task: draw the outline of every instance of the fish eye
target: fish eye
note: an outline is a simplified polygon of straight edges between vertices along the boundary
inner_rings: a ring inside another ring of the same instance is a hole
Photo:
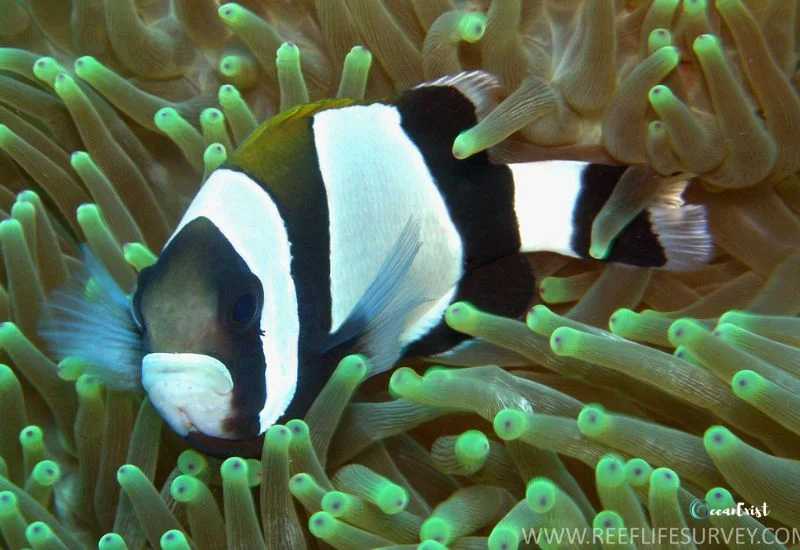
[[[222,321],[228,331],[235,335],[241,335],[249,331],[260,318],[260,313],[262,302],[262,291],[260,283],[256,277],[251,275],[244,280],[230,286],[223,294],[221,308],[223,315]]]
[[[232,313],[232,319],[237,324],[247,324],[255,315],[257,308],[257,300],[253,292],[247,292],[241,295],[234,303]]]

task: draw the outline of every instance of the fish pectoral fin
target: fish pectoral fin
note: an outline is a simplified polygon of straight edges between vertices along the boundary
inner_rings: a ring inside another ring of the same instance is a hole
[[[370,358],[372,368],[370,376],[390,369],[402,355],[403,349],[400,338],[407,315],[415,308],[430,300],[407,282],[412,265],[421,247],[419,221],[412,217],[408,221],[370,284],[344,322],[325,344],[323,352],[342,346],[353,347]]]

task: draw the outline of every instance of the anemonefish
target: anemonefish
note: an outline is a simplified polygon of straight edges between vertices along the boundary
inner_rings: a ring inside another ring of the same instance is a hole
[[[58,320],[47,323],[42,332],[57,355],[82,355],[95,367],[92,372],[113,387],[140,386],[171,429],[205,452],[221,455],[245,454],[272,424],[303,417],[343,356],[359,352],[369,357],[373,374],[389,370],[404,356],[455,358],[481,343],[449,328],[442,319],[449,305],[461,299],[500,316],[519,317],[529,309],[535,294],[534,274],[524,254],[542,250],[588,259],[592,222],[627,167],[572,161],[494,164],[485,151],[460,161],[451,153],[455,138],[486,115],[498,90],[498,80],[483,72],[470,72],[417,86],[390,100],[371,102],[331,100],[296,107],[265,122],[205,181],[154,265],[141,271],[132,297],[125,296],[96,265],[93,273],[107,297],[91,298],[83,285],[80,296],[63,289],[50,302]],[[646,208],[619,234],[607,261],[675,270],[691,269],[708,262],[712,249],[702,206],[664,203]]]

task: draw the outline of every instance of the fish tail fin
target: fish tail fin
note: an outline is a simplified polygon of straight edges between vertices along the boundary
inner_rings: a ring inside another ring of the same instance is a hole
[[[549,251],[580,258],[592,258],[590,251],[593,226],[628,167],[572,161],[546,161],[508,165],[514,178],[515,206],[520,234],[522,252]],[[660,186],[638,211],[622,222],[602,259],[612,262],[677,271],[696,269],[708,263],[713,251],[712,240],[707,228],[706,212],[704,206],[684,204],[681,196],[687,184],[683,181]]]

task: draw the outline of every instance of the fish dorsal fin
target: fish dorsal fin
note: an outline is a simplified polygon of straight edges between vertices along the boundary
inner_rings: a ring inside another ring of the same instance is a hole
[[[413,263],[421,247],[419,221],[411,217],[406,224],[371,283],[344,322],[325,345],[323,352],[345,344],[351,345],[368,356],[372,364],[371,375],[390,369],[402,355],[403,349],[400,339],[407,315],[415,308],[430,300],[420,293],[420,289],[408,284],[408,277]]]
[[[484,71],[468,71],[453,75],[444,76],[438,79],[420,84],[414,87],[413,90],[429,87],[451,87],[456,89],[474,105],[477,121],[481,120],[501,102],[503,91],[503,87],[498,78]]]
[[[296,121],[309,118],[323,110],[339,108],[347,106],[354,102],[350,99],[324,99],[310,103],[297,105],[287,110],[272,117],[262,124],[246,139],[240,148],[245,148],[250,144],[259,141],[260,137],[266,133],[274,130],[279,127],[290,123]]]

